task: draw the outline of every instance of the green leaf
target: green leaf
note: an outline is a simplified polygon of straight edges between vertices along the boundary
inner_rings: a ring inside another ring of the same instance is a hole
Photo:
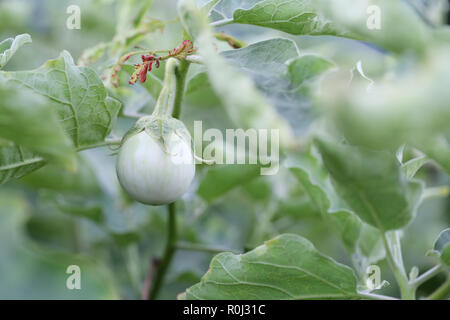
[[[27,88],[51,101],[58,113],[62,125],[71,138],[76,148],[84,148],[104,140],[109,133],[115,120],[121,104],[116,100],[108,96],[102,82],[92,69],[85,67],[77,67],[74,63],[72,58],[67,51],[63,51],[58,59],[48,61],[38,69],[29,71],[4,72],[2,73],[8,81]]]
[[[0,86],[0,137],[7,139],[22,147],[26,148],[39,154],[43,157],[49,160],[53,160],[73,170],[76,166],[75,155],[75,151],[71,140],[65,133],[60,123],[55,109],[41,97],[33,93],[27,89],[20,90],[11,86],[7,87]]]
[[[202,55],[209,79],[214,90],[223,102],[230,117],[234,121],[237,126],[245,129],[250,128],[261,129],[278,129],[281,143],[285,145],[289,145],[293,143],[293,135],[291,129],[268,102],[259,92],[253,82],[241,73],[227,63],[225,59],[218,55],[213,45],[214,38],[204,13],[196,7],[193,1],[185,0],[180,2],[179,9],[180,17],[185,28],[196,41],[199,47],[199,54]]]
[[[19,35],[14,38],[9,38],[4,40],[0,42],[0,69],[2,69],[8,62],[16,52],[18,50],[24,45],[32,42],[31,38],[29,34],[22,34],[20,35]]]
[[[322,156],[323,161],[331,177],[337,192],[348,205],[362,220],[383,232],[401,228],[408,224],[414,217],[420,198],[423,187],[421,182],[407,180],[395,156],[387,151],[376,151],[356,147],[317,137],[315,141]]]
[[[13,146],[6,146],[0,147],[0,184],[7,182],[7,181],[17,179],[27,174],[28,174],[41,167],[46,163],[43,158],[28,150],[26,150],[19,146],[11,145]]]
[[[402,167],[404,171],[405,175],[408,179],[412,179],[420,168],[429,161],[429,158],[425,156],[421,156],[414,158],[402,164]]]
[[[290,234],[284,234],[266,242],[262,245],[243,255],[237,255],[230,253],[222,253],[214,257],[211,263],[209,271],[202,277],[201,282],[187,289],[185,295],[185,299],[235,299],[239,300],[250,299],[346,299],[357,298],[356,279],[352,270],[317,251],[309,241],[299,236]]]
[[[222,166],[218,166],[214,168],[210,168],[202,179],[199,186],[197,194],[209,203],[210,203],[217,198],[225,194],[229,191],[237,187],[245,185],[260,175],[260,166],[256,165],[224,165]]]
[[[434,244],[433,251],[437,252],[439,255],[443,263],[447,265],[450,265],[450,228],[447,228],[440,233]]]
[[[290,166],[290,170],[303,186],[310,198],[312,203],[320,213],[323,220],[331,230],[333,230],[343,243],[359,275],[363,278],[366,276],[366,269],[370,264],[375,263],[384,257],[385,253],[382,244],[382,240],[380,232],[375,228],[361,221],[357,215],[347,208],[345,204],[336,193],[332,185],[329,177],[322,164],[312,151],[303,154],[301,158],[297,160]]]
[[[239,23],[248,24],[275,29],[295,35],[341,35],[344,33],[337,29],[336,25],[331,21],[323,18],[323,16],[319,15],[312,4],[313,0],[292,0],[288,1],[282,0],[266,0],[262,1],[258,1],[256,5],[248,9],[238,9],[233,12],[233,23]]]

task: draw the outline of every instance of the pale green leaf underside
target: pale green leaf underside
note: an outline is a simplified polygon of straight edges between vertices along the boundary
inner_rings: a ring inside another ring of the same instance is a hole
[[[333,23],[329,20],[324,19],[322,16],[318,15],[315,9],[311,4],[314,0],[265,0],[259,2],[250,9],[237,9],[233,15],[233,22],[238,23],[249,24],[276,29],[285,32],[296,35],[340,35],[345,33],[339,31]]]
[[[364,221],[382,231],[398,229],[408,224],[414,216],[419,203],[423,185],[417,181],[407,179],[395,157],[386,151],[373,151],[343,144],[325,139],[316,139],[316,143],[321,153],[325,166],[329,172],[337,192],[346,202],[351,209]]]
[[[2,69],[8,62],[17,51],[21,47],[26,44],[32,42],[30,35],[26,34],[22,34],[20,35],[19,35],[14,38],[9,38],[4,40],[0,42],[0,69]]]
[[[25,150],[19,146],[12,145],[14,146],[5,146],[0,148],[0,184],[7,182],[7,181],[17,179],[41,167],[45,164],[43,158],[29,151]]]
[[[351,269],[318,252],[309,241],[299,236],[291,234],[284,234],[273,239],[245,254],[237,255],[230,253],[222,253],[213,258],[209,270],[203,277],[199,283],[187,289],[185,295],[185,299],[235,299],[239,300],[254,299],[346,299],[357,298],[356,279]]]

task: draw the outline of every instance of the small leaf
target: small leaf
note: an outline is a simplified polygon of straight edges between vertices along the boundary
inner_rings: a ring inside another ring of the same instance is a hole
[[[439,254],[440,257],[442,262],[447,265],[450,265],[450,228],[447,228],[440,233],[434,244],[433,251]]]
[[[209,271],[202,277],[201,282],[186,290],[185,299],[235,299],[239,300],[252,299],[344,299],[357,298],[356,279],[352,270],[317,251],[309,241],[299,236],[290,234],[284,234],[273,239],[245,254],[237,255],[230,253],[222,253],[214,257],[211,263]]]
[[[9,38],[1,42],[0,43],[0,69],[2,69],[8,62],[16,52],[21,47],[26,44],[32,42],[31,38],[29,34],[22,34],[20,35],[19,35],[14,38]]]

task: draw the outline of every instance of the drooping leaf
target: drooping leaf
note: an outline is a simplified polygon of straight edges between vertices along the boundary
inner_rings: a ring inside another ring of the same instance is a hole
[[[74,168],[76,164],[74,156],[75,152],[72,142],[69,137],[65,134],[57,115],[56,110],[41,97],[26,89],[20,90],[11,86],[2,86],[0,88],[0,137],[11,141],[20,146],[36,153],[49,160],[53,160],[63,165],[67,168]],[[4,157],[1,162],[7,161]],[[13,149],[9,148],[10,153]]]
[[[447,265],[450,265],[450,228],[447,228],[440,233],[434,244],[433,251],[437,252],[439,255],[443,263]]]
[[[187,289],[185,293],[185,299],[295,299],[346,299],[357,298],[356,279],[351,269],[318,252],[309,241],[299,236],[290,234],[284,234],[273,239],[245,254],[237,255],[230,253],[222,253],[214,257],[211,263],[209,271],[204,275],[199,283]]]
[[[29,34],[23,34],[19,35],[14,38],[9,38],[4,40],[0,42],[0,70],[4,67],[17,51],[21,47],[26,44],[32,42],[31,38]]]
[[[58,59],[47,61],[44,65],[37,69],[29,71],[1,72],[8,81],[30,89],[35,93],[49,99],[53,104],[58,114],[63,127],[71,138],[76,148],[82,148],[103,141],[110,131],[120,108],[120,102],[108,96],[102,82],[92,69],[85,67],[77,67],[74,63],[72,58],[68,52],[63,51]]]
[[[316,144],[322,156],[325,166],[329,172],[337,192],[346,202],[351,209],[364,221],[382,231],[393,230],[401,228],[408,224],[413,218],[420,200],[423,185],[419,181],[407,180],[395,156],[387,151],[376,151],[343,144],[326,138],[316,138]]]

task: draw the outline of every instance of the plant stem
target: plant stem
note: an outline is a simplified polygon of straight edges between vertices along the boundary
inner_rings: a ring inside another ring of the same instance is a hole
[[[168,204],[168,219],[167,223],[168,227],[167,234],[167,240],[163,255],[160,262],[157,267],[155,278],[150,290],[149,297],[150,300],[156,299],[163,283],[166,274],[169,266],[171,262],[176,249],[177,234],[176,219],[176,207],[175,203]]]
[[[398,300],[398,299],[393,297],[382,295],[375,294],[371,293],[365,293],[361,292],[357,294],[362,298],[373,300]]]
[[[229,18],[231,19],[225,19],[217,21],[210,23],[210,26],[214,27],[218,27],[226,25],[233,23],[233,19]]]
[[[106,140],[101,142],[90,145],[82,146],[77,148],[76,151],[81,151],[96,148],[100,147],[116,145],[120,145],[121,141],[121,139],[106,139]]]
[[[411,285],[416,289],[422,284],[424,283],[441,272],[442,270],[442,265],[438,265],[430,269],[424,273],[420,276],[415,279],[415,280],[411,282]]]
[[[450,294],[450,277],[448,277],[446,281],[434,292],[429,296],[428,295],[427,300],[437,300],[446,299]]]
[[[393,272],[400,289],[401,294],[401,298],[405,300],[415,300],[415,288],[409,283],[403,263],[401,251],[401,246],[398,231],[393,231],[391,232],[386,232],[383,237],[383,242],[386,252],[387,259],[391,269]]]
[[[175,71],[177,67],[177,61],[175,58],[171,58],[166,62],[164,80],[163,85],[154,110],[153,115],[162,116],[160,117],[168,116],[170,111],[169,107],[170,99],[172,95],[173,78],[175,75]]]
[[[182,103],[183,100],[187,74],[190,64],[187,60],[181,59],[177,67],[175,68],[176,82],[175,96],[174,101],[172,113],[172,117],[179,119],[181,113]]]
[[[210,253],[214,253],[231,252],[236,254],[240,254],[241,252],[236,250],[225,248],[215,246],[211,246],[202,244],[194,243],[182,242],[178,242],[176,245],[177,249],[181,250],[198,251],[206,252]]]

